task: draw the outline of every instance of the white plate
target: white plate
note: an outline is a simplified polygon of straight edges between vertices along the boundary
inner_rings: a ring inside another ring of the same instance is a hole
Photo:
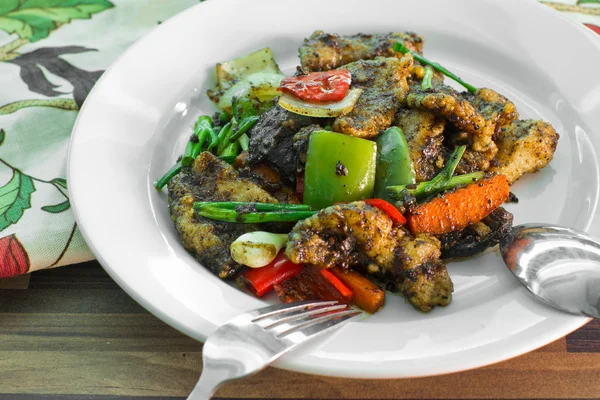
[[[214,111],[204,92],[214,83],[213,64],[270,45],[282,67],[289,73],[297,63],[297,49],[302,39],[317,29],[340,33],[412,30],[425,36],[425,55],[440,62],[472,84],[494,88],[515,101],[522,116],[549,120],[562,135],[554,161],[540,173],[524,178],[512,187],[521,202],[509,207],[517,222],[544,222],[600,231],[596,211],[599,187],[598,152],[600,148],[600,42],[580,26],[534,1],[422,1],[306,0],[299,2],[276,0],[212,0],[185,11],[161,25],[127,51],[103,76],[86,101],[75,126],[69,161],[70,192],[77,221],[89,245],[109,274],[135,299],[161,319],[194,338],[202,341],[220,324],[240,312],[265,304],[222,282],[197,263],[181,246],[167,211],[166,195],[153,189],[152,182],[170,167],[181,152],[196,116]],[[333,336],[276,363],[279,367],[317,374],[363,378],[412,377],[439,374],[473,368],[511,358],[551,342],[583,325],[587,319],[562,314],[534,301],[504,267],[497,253],[491,252],[483,256],[447,266],[455,285],[453,304],[426,314],[418,313],[397,296],[389,296],[385,310],[374,316],[349,324]]]

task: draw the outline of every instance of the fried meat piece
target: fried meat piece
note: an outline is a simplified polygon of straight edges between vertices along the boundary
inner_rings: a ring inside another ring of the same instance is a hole
[[[315,123],[325,123],[327,122],[289,112],[278,105],[276,105],[267,112],[261,115],[260,119],[250,131],[250,138],[248,152],[248,165],[255,165],[263,162],[267,163],[280,174],[282,181],[289,184],[295,184],[300,155],[294,149],[294,137],[299,130]]]
[[[498,143],[499,150],[496,156],[494,166],[489,170],[495,173],[506,175],[508,181],[512,184],[524,174],[530,172],[535,172],[546,166],[552,159],[557,146],[559,135],[550,124],[539,120],[519,120],[501,129],[498,135],[499,136]]]
[[[260,163],[251,167],[245,166],[240,167],[238,170],[239,177],[248,179],[266,191],[282,203],[288,203],[297,204],[299,201],[296,192],[281,182],[280,174],[268,165],[264,163]]]
[[[496,245],[512,229],[513,215],[502,207],[499,207],[482,220],[461,230],[452,232],[438,236],[441,243],[442,258],[447,259],[447,258],[470,257]]]
[[[496,133],[503,127],[518,119],[518,113],[515,104],[510,101],[506,98],[493,90],[485,88],[480,88],[471,99],[471,103],[485,119],[489,125],[493,126],[494,133]]]
[[[414,60],[410,54],[399,59],[395,58],[378,58],[374,60],[358,61],[345,66],[352,74],[352,88],[361,88],[363,91],[352,111],[335,119],[333,126],[334,131],[362,138],[370,138],[376,136],[380,131],[388,128],[392,123],[396,113],[405,99],[408,89],[407,79]]]
[[[193,203],[197,201],[249,201],[273,203],[278,202],[274,197],[248,179],[240,178],[234,168],[207,152],[203,152],[196,159],[190,168],[186,168],[169,182],[168,189],[168,198],[170,214],[184,246],[197,260],[215,274],[224,279],[235,277],[242,267],[231,259],[229,248],[232,242],[243,233],[264,229],[265,228],[254,224],[242,224],[221,222],[203,218],[198,216],[193,209]]]
[[[497,150],[492,137],[504,126],[515,120],[518,116],[515,105],[504,97],[490,89],[481,88],[473,95],[466,93],[459,93],[449,86],[441,84],[426,90],[422,90],[417,86],[412,86],[407,98],[407,105],[412,108],[427,109],[432,111],[438,115],[444,117],[461,132],[463,132],[473,150],[477,152],[490,152],[494,154]]]
[[[422,37],[414,33],[362,34],[347,36],[341,36],[334,34],[329,34],[322,31],[315,31],[309,38],[305,39],[299,50],[299,54],[302,68],[308,72],[332,70],[359,60],[371,60],[378,56],[387,57],[393,57],[397,54],[393,50],[394,43],[398,41],[410,49],[421,53],[423,45]]]
[[[290,234],[285,256],[293,262],[311,264],[323,268],[335,266],[356,267],[382,279],[391,280],[394,284],[394,288],[402,292],[408,302],[421,311],[427,312],[437,305],[445,306],[450,303],[453,286],[444,264],[440,259],[440,241],[434,237],[424,234],[413,236],[403,228],[394,224],[386,213],[363,202],[336,205],[322,210],[313,216],[297,223]]]
[[[401,128],[407,140],[409,147],[411,159],[415,170],[417,182],[427,181],[433,178],[439,169],[443,167],[444,160],[442,155],[443,147],[445,120],[436,116],[433,112],[427,110],[411,109],[401,109],[396,115],[393,125],[397,126]]]

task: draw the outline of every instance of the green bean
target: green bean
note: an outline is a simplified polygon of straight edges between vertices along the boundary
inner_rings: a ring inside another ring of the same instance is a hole
[[[212,207],[204,207],[195,210],[198,215],[206,218],[225,222],[240,223],[255,223],[278,222],[296,222],[314,215],[318,211],[282,211],[260,212],[239,212],[234,210]]]
[[[230,201],[228,202],[195,202],[193,206],[196,209],[200,209],[206,207],[234,210],[238,207],[250,207],[258,211],[307,211],[311,210],[310,205],[300,204],[276,203],[246,202],[234,202]]]
[[[477,88],[465,82],[460,78],[439,64],[431,61],[427,59],[419,54],[409,49],[400,42],[396,42],[393,47],[394,50],[403,54],[410,53],[412,54],[414,58],[422,64],[431,66],[432,68],[454,80],[466,88],[469,92],[474,93],[477,91]]]
[[[237,130],[234,134],[229,137],[229,141],[231,142],[235,142],[236,141],[244,134],[250,129],[254,126],[259,119],[259,117],[255,116],[253,117],[248,117],[243,120],[240,124]]]
[[[424,188],[429,182],[422,182],[416,185],[405,185],[389,186],[386,188],[389,195],[399,200],[402,196],[402,192],[406,190],[408,194],[418,197],[416,198],[423,196]],[[458,186],[472,183],[484,177],[484,172],[479,171],[477,172],[454,176],[441,187],[441,192],[452,189]]]
[[[155,181],[154,186],[158,191],[161,191],[164,186],[176,175],[181,171],[182,165],[181,160],[180,160],[166,173],[162,176],[159,180]]]

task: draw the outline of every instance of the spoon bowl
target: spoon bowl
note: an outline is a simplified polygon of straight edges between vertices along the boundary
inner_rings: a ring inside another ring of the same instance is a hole
[[[570,228],[537,224],[526,224],[513,227],[511,231],[500,240],[500,251],[506,265],[525,287],[536,297],[556,308],[574,314],[596,318],[600,318],[600,243],[586,234]]]

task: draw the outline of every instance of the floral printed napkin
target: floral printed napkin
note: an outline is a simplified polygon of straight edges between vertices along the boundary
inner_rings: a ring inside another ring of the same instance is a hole
[[[93,258],[78,229],[71,212],[66,179],[66,158],[70,135],[78,111],[90,90],[106,68],[131,44],[162,21],[195,4],[198,0],[0,0],[0,120],[0,278],[14,276],[36,270],[82,262]],[[544,3],[583,23],[600,34],[600,0],[563,0]]]

